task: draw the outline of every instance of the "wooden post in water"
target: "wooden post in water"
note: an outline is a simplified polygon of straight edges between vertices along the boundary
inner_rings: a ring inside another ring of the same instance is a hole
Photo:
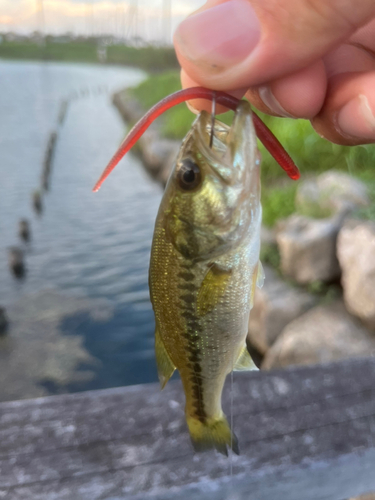
[[[27,242],[28,241],[30,240],[30,228],[28,220],[25,219],[21,219],[19,222],[19,229],[18,233],[20,238]]]
[[[47,146],[42,172],[42,186],[45,191],[48,191],[53,158],[57,139],[57,133],[53,131],[50,135],[49,140]]]
[[[0,336],[2,336],[6,334],[8,327],[9,324],[5,308],[4,307],[0,307]]]
[[[32,195],[32,202],[34,210],[37,214],[38,215],[40,215],[43,209],[41,192],[39,190],[35,190]]]
[[[24,262],[24,253],[20,248],[16,247],[10,247],[8,251],[8,260],[10,269],[14,276],[19,279],[22,279],[25,275],[26,270]]]

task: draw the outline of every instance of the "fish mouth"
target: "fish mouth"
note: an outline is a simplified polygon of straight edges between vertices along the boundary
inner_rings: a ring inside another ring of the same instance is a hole
[[[204,157],[212,169],[221,177],[224,182],[232,184],[242,181],[246,171],[252,171],[257,162],[258,155],[257,151],[257,141],[252,118],[252,112],[248,101],[241,101],[237,109],[231,127],[216,119],[212,125],[212,115],[203,110],[195,121],[193,128],[194,141],[199,151]]]
[[[230,133],[231,127],[220,121],[215,118],[213,123],[212,120],[212,116],[205,111],[202,111],[196,120],[195,129],[195,138],[200,150],[209,158],[223,160],[228,151],[228,138]]]
[[[205,111],[202,111],[195,122],[193,130],[194,138],[194,142],[201,155],[205,158],[207,163],[223,181],[227,184],[231,182],[233,175],[233,170],[228,140],[231,128],[227,125],[215,118],[213,127],[211,115]],[[212,140],[212,146],[210,144]]]

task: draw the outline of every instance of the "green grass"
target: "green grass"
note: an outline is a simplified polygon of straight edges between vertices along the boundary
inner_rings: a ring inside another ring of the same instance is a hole
[[[175,71],[169,71],[158,75],[154,75],[144,81],[138,86],[130,90],[131,94],[142,103],[143,107],[147,110],[167,95],[181,89],[181,85],[180,81],[179,72]],[[195,117],[193,113],[188,110],[187,106],[183,103],[167,111],[164,116],[161,129],[164,136],[174,139],[180,140],[187,134]],[[230,124],[233,112],[229,112],[224,115],[220,115],[220,120]]]
[[[372,169],[370,167],[367,171],[363,171],[359,173],[358,178],[364,182],[367,185],[370,202],[370,205],[367,207],[359,209],[354,213],[355,216],[365,220],[375,221],[375,173],[374,175],[375,166],[373,164]]]
[[[297,188],[297,182],[290,181],[285,183],[285,185],[280,187],[270,187],[265,183],[263,181],[262,192],[263,222],[266,226],[272,227],[278,219],[286,218],[295,212],[295,195]]]
[[[260,255],[260,259],[263,264],[266,264],[271,266],[279,272],[280,272],[280,255],[278,249],[276,245],[268,244],[264,244],[261,246]]]
[[[90,43],[81,43],[69,42],[64,44],[54,43],[47,43],[44,47],[36,43],[28,42],[5,42],[0,45],[0,57],[10,59],[39,60],[69,61],[80,62],[97,62],[96,48],[94,44]]]
[[[108,63],[113,64],[118,64],[139,67],[148,71],[155,72],[165,71],[170,68],[177,68],[178,64],[176,56],[173,48],[166,48],[149,46],[139,48],[129,47],[122,45],[113,45],[108,47],[107,51]]]
[[[153,75],[145,80],[136,87],[131,88],[129,91],[137,100],[141,102],[144,108],[147,109],[169,94],[181,88],[180,84],[179,71],[169,71],[158,75]],[[174,109],[183,109],[178,106]],[[192,114],[189,112],[190,118]],[[181,105],[185,108],[187,106]]]
[[[313,129],[309,121],[301,120],[281,119],[258,113],[263,120],[278,138],[300,168],[302,176],[309,173],[319,173],[332,169],[341,170],[359,178],[368,185],[373,203],[370,208],[357,212],[361,217],[375,220],[375,145],[350,147],[335,145],[321,138]],[[294,198],[298,183],[287,180],[286,175],[264,147],[259,144],[262,157],[262,190],[263,220],[266,225],[271,226],[279,219],[286,217],[295,212]],[[134,97],[147,109],[167,95],[181,88],[179,74],[176,70],[158,75],[153,75],[131,91]],[[162,133],[167,137],[175,139],[182,139],[191,126],[195,116],[182,104],[168,111],[162,120]],[[230,112],[220,116],[220,120],[230,124],[234,113]],[[314,217],[320,217],[328,215],[320,212],[305,214]]]
[[[258,113],[263,120],[278,138],[300,168],[302,174],[309,172],[320,173],[332,169],[341,170],[356,176],[368,173],[369,168],[375,165],[375,147],[371,145],[351,147],[335,145],[326,140],[321,138],[313,129],[309,121],[303,120],[281,119],[268,116],[261,113]],[[262,166],[264,173],[273,177],[279,177],[283,173],[265,149],[261,147],[263,155],[263,161]]]
[[[0,45],[0,58],[12,59],[78,62],[99,63],[97,52],[98,41],[94,39],[90,39],[71,41],[64,43],[59,43],[55,41],[51,37],[47,37],[46,42],[44,46],[32,41],[3,41]],[[138,48],[121,45],[113,45],[107,47],[107,63],[139,67],[148,71],[155,72],[178,67],[177,59],[172,48],[163,48],[150,46]]]

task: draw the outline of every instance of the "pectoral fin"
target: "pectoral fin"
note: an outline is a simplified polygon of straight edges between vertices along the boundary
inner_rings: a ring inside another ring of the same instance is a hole
[[[264,283],[265,277],[263,266],[260,260],[258,262],[258,267],[257,276],[256,285],[258,288],[262,288]]]
[[[264,284],[265,276],[263,267],[261,261],[259,260],[257,265],[254,271],[252,282],[250,298],[250,306],[251,310],[254,304],[254,300],[255,292],[256,288],[262,288],[263,284]]]
[[[257,366],[256,366],[251,357],[245,345],[241,350],[238,358],[234,366],[234,371],[245,371],[258,370]]]
[[[214,264],[210,268],[205,277],[199,290],[197,297],[197,312],[199,316],[203,316],[214,309],[226,291],[231,275],[231,270],[224,270]]]
[[[175,370],[175,367],[169,355],[166,350],[163,342],[161,338],[159,330],[156,327],[155,336],[155,350],[157,367],[159,380],[161,385],[161,389],[163,389]]]

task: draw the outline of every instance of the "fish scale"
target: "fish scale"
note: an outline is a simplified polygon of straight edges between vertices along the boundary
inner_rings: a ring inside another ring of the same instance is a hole
[[[192,442],[197,450],[215,448],[226,455],[228,446],[238,453],[238,444],[221,409],[221,396],[226,376],[234,369],[256,369],[245,347],[249,316],[256,282],[259,272],[260,229],[261,221],[259,166],[255,133],[253,128],[250,106],[244,102],[239,105],[231,128],[217,121],[215,125],[215,139],[212,149],[208,146],[211,133],[209,115],[202,111],[183,143],[166,188],[156,220],[150,263],[150,293],[156,320],[156,354],[159,377],[163,387],[176,368],[180,373],[186,397],[186,417]]]

